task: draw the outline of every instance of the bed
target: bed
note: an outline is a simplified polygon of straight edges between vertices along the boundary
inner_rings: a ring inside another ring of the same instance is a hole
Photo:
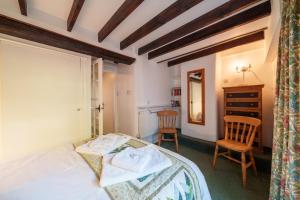
[[[0,200],[7,200],[70,200],[121,200],[132,199],[136,200],[141,199],[182,199],[209,200],[211,199],[204,176],[199,169],[194,163],[178,154],[162,148],[157,147],[172,160],[172,166],[168,169],[133,180],[101,188],[97,177],[89,162],[76,152],[72,143],[56,148],[51,151],[35,154],[18,160],[2,163],[0,163]],[[130,141],[145,143],[146,142],[133,138]],[[130,142],[125,145],[133,145]]]

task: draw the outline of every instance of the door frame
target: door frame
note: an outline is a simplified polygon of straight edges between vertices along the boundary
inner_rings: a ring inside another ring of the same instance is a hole
[[[102,82],[103,76],[103,60],[102,58],[98,58],[94,60],[92,60],[91,71],[91,91],[91,110],[98,109],[98,125],[99,135],[103,135],[103,105],[102,107],[103,101],[103,86]],[[95,133],[96,128],[95,125],[97,124],[96,121],[97,119],[94,121],[91,119],[91,128],[93,125],[94,129],[94,130],[91,131],[91,136],[93,137],[97,136]],[[96,105],[93,105],[92,102],[95,95],[97,96],[97,100]],[[97,74],[93,74],[94,72],[94,65],[98,65],[98,71],[96,72]],[[95,90],[94,85],[96,82],[98,85],[98,90]],[[93,77],[96,75],[97,77],[97,81],[94,82]],[[91,117],[92,118],[93,112],[92,110],[91,113]],[[96,116],[95,114],[94,118]]]

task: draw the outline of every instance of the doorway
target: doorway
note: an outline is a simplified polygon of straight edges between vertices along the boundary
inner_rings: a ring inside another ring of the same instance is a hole
[[[104,70],[103,75],[103,103],[104,107],[103,114],[103,133],[105,134],[109,133],[112,133],[116,131],[116,74],[113,72],[105,72]]]
[[[92,137],[96,137],[99,135],[110,133],[119,132],[126,134],[133,135],[134,133],[134,116],[133,112],[134,108],[133,87],[133,71],[131,67],[124,66],[120,67],[114,64],[105,62],[101,59],[93,60],[92,71]]]

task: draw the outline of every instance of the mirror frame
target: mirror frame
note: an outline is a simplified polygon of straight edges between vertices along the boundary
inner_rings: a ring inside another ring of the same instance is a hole
[[[201,125],[205,125],[205,69],[203,68],[199,69],[198,69],[190,71],[187,72],[187,105],[188,103],[187,107],[188,123]],[[190,116],[190,82],[189,77],[191,73],[195,73],[196,72],[200,72],[202,75],[202,83],[201,87],[202,91],[202,121],[200,122],[193,121]]]

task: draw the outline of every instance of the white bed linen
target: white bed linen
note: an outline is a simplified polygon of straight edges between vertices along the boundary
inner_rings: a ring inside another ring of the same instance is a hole
[[[20,160],[0,164],[0,199],[3,200],[108,200],[110,199],[104,190],[98,186],[98,181],[94,173],[85,162],[73,149],[73,145],[66,145],[68,146],[58,148],[53,151],[34,155]]]
[[[99,183],[95,175],[83,159],[76,153],[71,145],[66,145],[66,146],[58,148],[50,152],[42,153],[34,155],[15,161],[4,163],[0,163],[0,199],[3,200],[85,200],[108,200],[110,199],[104,189],[99,187]],[[175,153],[161,148],[163,150],[185,162],[195,171],[199,180],[202,192],[202,200],[211,199],[204,177],[197,166],[189,160]]]

